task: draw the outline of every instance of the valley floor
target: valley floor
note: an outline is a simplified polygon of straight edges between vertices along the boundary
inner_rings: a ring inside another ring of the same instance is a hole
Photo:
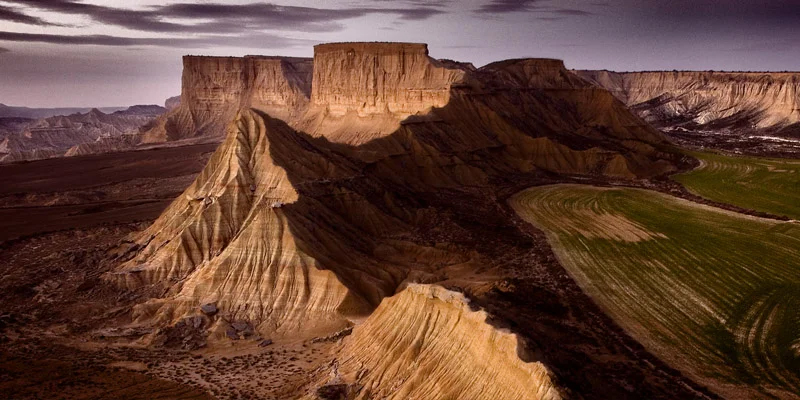
[[[777,159],[733,156],[710,153],[691,153],[702,162],[699,167],[687,173],[674,176],[673,178],[688,188],[691,192],[708,199],[731,204],[745,208],[770,213],[795,219],[800,219],[800,160],[792,159]]]
[[[795,399],[800,391],[800,327],[795,316],[800,300],[800,225],[742,215],[698,204],[659,193],[637,189],[603,188],[585,185],[553,185],[528,189],[511,198],[512,207],[525,219],[545,231],[561,263],[585,291],[631,334],[657,355],[727,398],[759,398],[765,396]]]

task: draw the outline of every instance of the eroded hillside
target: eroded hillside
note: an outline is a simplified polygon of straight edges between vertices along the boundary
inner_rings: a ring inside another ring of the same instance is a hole
[[[41,159],[95,153],[111,152],[134,148],[140,141],[139,133],[166,110],[162,107],[153,105],[151,106],[134,106],[127,109],[106,114],[98,109],[93,109],[86,113],[53,116],[37,120],[29,120],[25,122],[12,120],[2,124],[7,131],[0,127],[0,162]]]
[[[620,73],[607,71],[576,71],[576,74],[608,90],[646,121],[667,132],[676,139],[683,142],[752,153],[797,153],[800,149],[800,74],[789,72],[725,72],[703,71],[665,71]]]

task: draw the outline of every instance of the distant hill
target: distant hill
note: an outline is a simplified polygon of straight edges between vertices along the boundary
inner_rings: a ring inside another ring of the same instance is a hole
[[[34,108],[15,106],[10,106],[0,103],[0,118],[6,117],[27,118],[35,119],[44,118],[61,115],[67,115],[79,113],[86,113],[93,109],[88,107],[82,108]],[[125,107],[103,107],[97,109],[105,113],[110,113],[127,109]]]
[[[53,116],[37,119],[18,117],[0,117],[0,162],[7,162],[116,151],[130,149],[140,142],[140,132],[149,128],[154,120],[167,110],[163,107],[156,105],[138,105],[108,113],[96,108],[91,109],[87,112]]]

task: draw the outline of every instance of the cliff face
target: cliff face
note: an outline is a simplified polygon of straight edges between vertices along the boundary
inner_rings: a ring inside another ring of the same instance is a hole
[[[333,115],[342,115],[351,111],[364,115],[390,113],[401,118],[434,107],[441,107],[448,103],[451,85],[463,79],[466,73],[463,69],[449,67],[428,56],[427,45],[411,43],[334,43],[315,46],[314,69],[312,100],[313,106],[324,107]]]
[[[284,57],[253,56],[233,57],[185,56],[180,103],[176,108],[158,122],[154,128],[144,134],[144,143],[154,143],[187,139],[220,140],[224,133],[225,124],[232,119],[238,109],[245,107],[253,107],[267,112],[277,117],[288,119],[307,104],[310,93],[312,63],[311,59]]]
[[[644,72],[620,73],[605,71],[575,71],[578,75],[608,90],[646,120],[660,127],[690,126],[705,129],[719,129],[776,130],[800,122],[800,74],[794,73],[683,72]]]

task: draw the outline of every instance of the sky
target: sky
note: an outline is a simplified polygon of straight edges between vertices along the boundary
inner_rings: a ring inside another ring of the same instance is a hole
[[[249,54],[312,56],[315,43],[347,41],[397,41],[429,43],[430,56],[470,62],[478,66],[506,58],[543,57],[563,59],[569,69],[647,70],[752,70],[767,71],[800,70],[800,42],[797,38],[800,0],[375,0],[259,1],[253,0],[0,0],[0,103],[19,106],[54,107],[127,106],[137,104],[162,104],[167,97],[180,94],[181,56],[187,54],[239,56]]]

